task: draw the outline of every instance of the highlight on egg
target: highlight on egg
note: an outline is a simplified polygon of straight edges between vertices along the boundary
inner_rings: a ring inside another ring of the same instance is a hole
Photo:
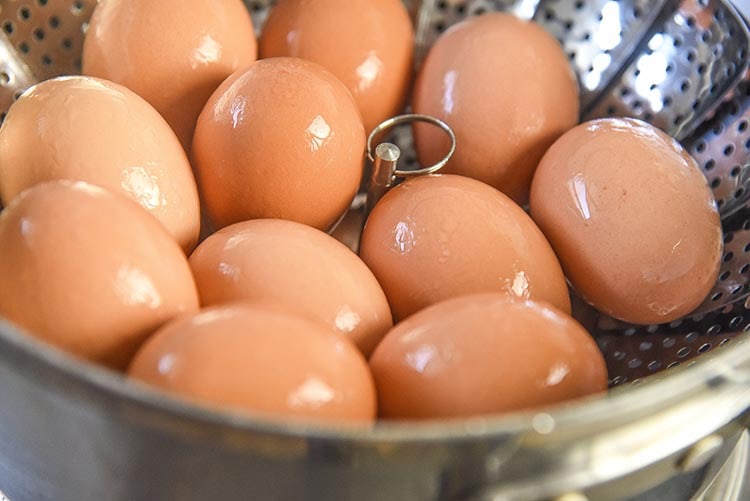
[[[72,354],[117,370],[124,370],[140,345],[157,329],[172,318],[198,310],[198,296],[186,257],[178,245],[159,222],[131,200],[84,182],[54,181],[36,185],[20,194],[0,214],[0,316],[16,324],[30,334]]]
[[[590,303],[608,315],[636,324],[655,324],[673,321],[693,311],[706,297],[715,283],[720,269],[723,243],[721,223],[712,192],[696,162],[682,146],[662,131],[639,120],[624,118],[607,118],[584,123],[563,135],[546,153],[537,170],[531,189],[531,215],[550,240],[573,287]]]
[[[300,57],[320,64],[342,81],[353,96],[362,114],[365,129],[368,133],[384,120],[400,113],[403,108],[412,78],[414,35],[409,13],[401,0],[318,0],[311,2],[300,0],[279,0],[271,9],[260,40],[260,57]]]
[[[361,116],[353,97],[339,80],[318,64],[296,58],[272,58],[261,60],[234,74],[221,85],[209,100],[199,118],[193,145],[193,161],[206,210],[212,221],[219,228],[241,221],[260,218],[288,219],[324,230],[330,229],[347,210],[359,187],[363,169],[365,137]]]
[[[167,325],[154,335],[137,354],[129,368],[131,377],[184,398],[257,417],[293,419],[341,424],[369,424],[376,416],[376,397],[372,377],[365,359],[348,339],[317,320],[280,307],[257,304],[237,304],[207,309],[195,315],[182,317]]]
[[[277,302],[310,314],[351,339],[367,357],[392,325],[392,318],[386,297],[375,277],[358,256],[332,237],[319,230],[292,221],[260,219],[235,224],[220,230],[207,238],[191,255],[190,262],[203,307],[247,300]]]
[[[412,178],[392,189],[378,202],[367,220],[361,239],[360,255],[376,276],[385,291],[395,318],[401,320],[432,304],[457,296],[486,292],[501,292],[513,297],[545,301],[566,312],[570,312],[570,299],[565,278],[557,258],[543,234],[525,212],[509,198],[494,188],[473,179],[454,175],[436,175]]]
[[[84,42],[82,59],[83,73],[117,82],[129,88],[149,102],[166,120],[174,130],[186,151],[189,151],[198,115],[208,99],[223,80],[236,71],[252,63],[258,54],[252,20],[242,0],[99,0],[89,23]]]
[[[127,88],[109,81],[90,77],[72,76],[47,80],[28,89],[11,107],[0,130],[0,197],[6,205],[22,191],[42,182],[63,179],[88,182],[127,196],[138,203],[160,221],[187,253],[196,245],[200,229],[200,213],[197,186],[187,157],[170,127],[152,106]]]
[[[442,172],[467,176],[484,182],[498,189],[522,205],[527,203],[534,170],[548,147],[561,135],[577,123],[579,115],[579,101],[577,80],[566,55],[555,38],[534,22],[521,20],[511,14],[494,12],[470,18],[452,26],[432,46],[421,68],[415,85],[412,103],[415,112],[440,118],[453,128],[457,138],[457,150]],[[442,159],[449,146],[447,139],[438,129],[422,123],[414,123],[414,140],[420,162],[424,165],[431,165]]]
[[[607,374],[605,362],[594,340],[578,323],[566,314],[544,303],[514,299],[502,294],[486,294],[459,297],[435,304],[411,316],[392,329],[373,353],[370,362],[378,394],[380,416],[387,419],[430,419],[485,415],[532,409],[603,392],[607,389]]]

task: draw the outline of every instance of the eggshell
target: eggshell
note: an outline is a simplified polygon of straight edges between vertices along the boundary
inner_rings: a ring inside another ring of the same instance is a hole
[[[332,226],[345,212],[358,189],[362,174],[365,143],[365,135],[358,109],[351,95],[340,81],[317,64],[296,58],[273,58],[259,61],[245,70],[236,73],[221,85],[209,100],[199,118],[193,146],[193,157],[206,209],[213,222],[219,227],[249,219],[276,218],[293,220],[324,230]]]
[[[531,214],[552,244],[572,285],[589,302],[603,312],[629,322],[643,324],[669,322],[688,314],[702,302],[716,281],[722,254],[722,232],[719,217],[711,191],[692,157],[675,141],[661,131],[643,122],[631,119],[602,119],[583,124],[569,131],[552,146],[541,162],[532,186],[531,197]]]
[[[235,71],[248,65],[256,59],[257,51],[253,27],[249,13],[241,0],[99,0],[85,36],[83,52],[83,74],[109,79],[126,86],[148,101],[161,113],[177,134],[185,149],[189,150],[197,118],[207,100],[220,83]]]
[[[374,276],[358,256],[332,237],[318,230],[295,222],[280,220],[253,220],[232,225],[208,237],[189,258],[197,284],[202,304],[208,306],[243,300],[257,300],[282,303],[320,319],[334,329],[350,337],[365,355],[369,355],[381,338],[392,326],[392,318],[386,297]]]
[[[44,181],[63,179],[86,181],[125,195],[136,201],[160,221],[187,252],[193,249],[198,237],[200,225],[198,192],[188,159],[171,129],[148,103],[124,87],[107,81],[86,77],[62,77],[40,83],[23,94],[11,107],[0,131],[0,196],[5,205],[25,189]]]
[[[546,301],[566,312],[570,312],[570,302],[566,283],[559,263],[545,237],[523,210],[506,196],[488,185],[462,176],[442,175],[414,178],[392,189],[377,204],[368,219],[363,232],[360,254],[382,285],[396,319],[402,319],[429,305],[452,297],[481,292],[502,292],[510,296]]]
[[[281,0],[273,7],[265,24],[260,43],[260,53],[263,58],[283,56],[300,57],[320,64],[330,71],[345,84],[354,97],[362,114],[366,131],[370,131],[381,122],[402,110],[411,79],[414,35],[408,11],[400,0]]]
[[[577,322],[567,315],[543,303],[513,300],[499,293],[456,298],[431,306],[399,324],[389,332],[375,351],[370,362],[378,393],[380,415],[385,418],[408,419],[438,418],[492,414],[544,406],[604,391],[607,387],[607,374],[605,362],[593,339]]]
[[[431,49],[420,71],[415,87],[413,102],[414,111],[443,119],[453,128],[457,138],[457,152],[442,172],[465,175],[482,181],[499,189],[521,204],[526,204],[534,171],[547,148],[563,133],[578,123],[579,103],[577,82],[565,54],[555,39],[536,23],[521,20],[509,14],[489,13],[454,25],[439,38]],[[444,157],[449,147],[448,139],[442,131],[430,125],[415,124],[415,141],[420,162],[430,166]]]
[[[29,333],[75,355],[118,369],[124,369],[142,342],[161,325],[175,316],[198,310],[198,296],[186,258],[180,248],[157,221],[129,199],[82,182],[57,181],[36,185],[13,200],[0,216],[0,316],[26,329]]]
[[[202,402],[248,413],[326,421],[371,422],[376,416],[375,388],[366,361],[351,342],[317,321],[282,310],[259,305],[236,305],[209,309],[195,315],[178,319],[166,326],[147,342],[135,358],[129,370],[130,376],[176,394]]]

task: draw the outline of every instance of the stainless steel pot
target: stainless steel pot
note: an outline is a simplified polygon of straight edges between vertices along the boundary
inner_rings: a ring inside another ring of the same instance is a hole
[[[726,237],[724,266],[715,290],[693,316],[667,325],[639,327],[624,325],[582,308],[581,312],[607,359],[613,388],[609,395],[527,413],[425,424],[389,423],[358,431],[290,425],[213,411],[179,401],[72,358],[38,342],[8,324],[0,324],[0,489],[13,501],[64,500],[400,499],[584,500],[589,499],[748,499],[744,477],[747,467],[750,396],[750,346],[743,331],[750,329],[750,188],[750,82],[746,80],[750,37],[744,22],[727,2],[710,0],[656,1],[494,0],[409,2],[417,28],[417,49],[421,55],[440,32],[459,19],[489,9],[504,9],[536,20],[560,38],[580,78],[585,117],[618,114],[638,116],[659,125],[684,142],[700,162],[720,202]],[[94,0],[0,0],[0,106],[7,108],[20,91],[39,79],[76,70],[85,23]],[[268,2],[247,2],[260,29]],[[400,133],[396,138],[410,161],[408,137]]]

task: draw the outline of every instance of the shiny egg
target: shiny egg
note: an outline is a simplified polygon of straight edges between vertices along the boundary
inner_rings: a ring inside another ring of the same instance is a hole
[[[36,185],[15,198],[0,215],[0,316],[22,327],[30,334],[77,356],[120,370],[124,369],[140,345],[157,329],[171,318],[198,310],[198,296],[186,257],[161,224],[131,200],[83,182],[56,181]]]
[[[242,0],[99,0],[85,35],[82,61],[84,74],[108,79],[126,86],[152,104],[173,128],[185,148],[189,151],[197,118],[205,103],[213,92],[229,75],[253,62],[257,54],[256,41],[250,16]]]
[[[558,255],[567,276],[578,293],[599,310],[625,321],[641,324],[656,324],[675,320],[689,313],[703,301],[717,280],[722,254],[722,230],[714,198],[705,178],[688,152],[667,134],[644,122],[631,119],[612,118],[587,122],[566,133],[546,153],[535,175],[531,192],[531,215],[544,232]]]
[[[485,415],[540,407],[606,391],[607,373],[604,360],[593,338],[571,317],[543,303],[510,299],[501,293],[460,297],[436,304],[406,319],[389,332],[371,357],[370,364],[377,387],[380,416],[387,419],[422,419]]]
[[[354,97],[362,114],[366,132],[370,131],[387,118],[399,114],[403,107],[412,77],[412,65],[414,34],[408,11],[401,0],[279,0],[272,8],[264,27],[260,42],[261,58],[287,56],[304,58],[320,64],[330,71],[345,84]]]
[[[262,305],[240,304],[204,310],[198,314],[177,319],[164,327],[147,342],[134,359],[129,369],[130,376],[171,393],[202,403],[252,415],[276,418],[303,418],[307,421],[366,423],[373,421],[376,415],[376,397],[372,378],[366,361],[350,341],[318,321],[281,309]]]
[[[268,218],[288,219],[326,230],[333,226],[347,210],[359,187],[363,169],[365,134],[357,105],[346,87],[330,73],[316,63],[294,58],[272,58],[259,61],[228,78],[211,97],[199,118],[193,145],[193,160],[207,213],[218,228],[249,219]]]
[[[436,302],[462,295],[485,292],[501,292],[513,297],[546,301],[565,312],[570,312],[569,293],[561,267],[552,249],[542,233],[524,211],[509,198],[490,186],[469,178],[453,175],[439,175],[413,178],[392,189],[377,204],[367,220],[362,236],[360,255],[382,285],[396,319],[402,319]]]
[[[373,274],[354,252],[322,231],[292,221],[260,219],[235,224],[221,230],[208,237],[191,255],[190,262],[203,306],[223,304],[241,300],[251,300],[280,303],[307,313],[323,321],[333,329],[348,336],[367,357],[392,325],[392,318],[386,297]]]
[[[454,129],[457,139],[457,151],[442,172],[462,175],[474,178],[496,187],[520,204],[527,203],[533,173],[547,148],[561,135],[578,122],[579,102],[577,81],[566,55],[556,40],[539,25],[504,13],[489,13],[460,22],[448,29],[432,46],[420,71],[414,90],[413,107],[415,112],[434,116],[443,120]],[[417,153],[422,165],[431,165],[442,159],[450,146],[445,136],[438,128],[419,123],[414,126]]]
[[[197,186],[186,155],[175,135],[163,118],[144,100],[123,86],[100,79],[76,76],[55,78],[38,84],[28,90],[12,105],[0,130],[0,197],[6,205],[23,190],[41,182],[62,179],[88,182],[130,197],[159,220],[188,253],[197,243],[200,227],[199,204]]]

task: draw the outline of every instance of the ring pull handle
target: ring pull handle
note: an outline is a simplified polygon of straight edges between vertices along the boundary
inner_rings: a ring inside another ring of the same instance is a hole
[[[406,114],[387,119],[372,130],[367,141],[367,157],[371,165],[367,194],[366,212],[369,213],[384,194],[395,184],[397,180],[424,175],[434,174],[446,165],[456,150],[456,137],[454,132],[444,121],[431,116],[419,114]],[[449,136],[451,143],[449,151],[443,159],[433,165],[414,170],[406,170],[398,169],[398,161],[401,155],[400,149],[394,144],[386,142],[378,144],[373,150],[373,141],[382,133],[396,126],[414,122],[424,122],[437,126]]]

